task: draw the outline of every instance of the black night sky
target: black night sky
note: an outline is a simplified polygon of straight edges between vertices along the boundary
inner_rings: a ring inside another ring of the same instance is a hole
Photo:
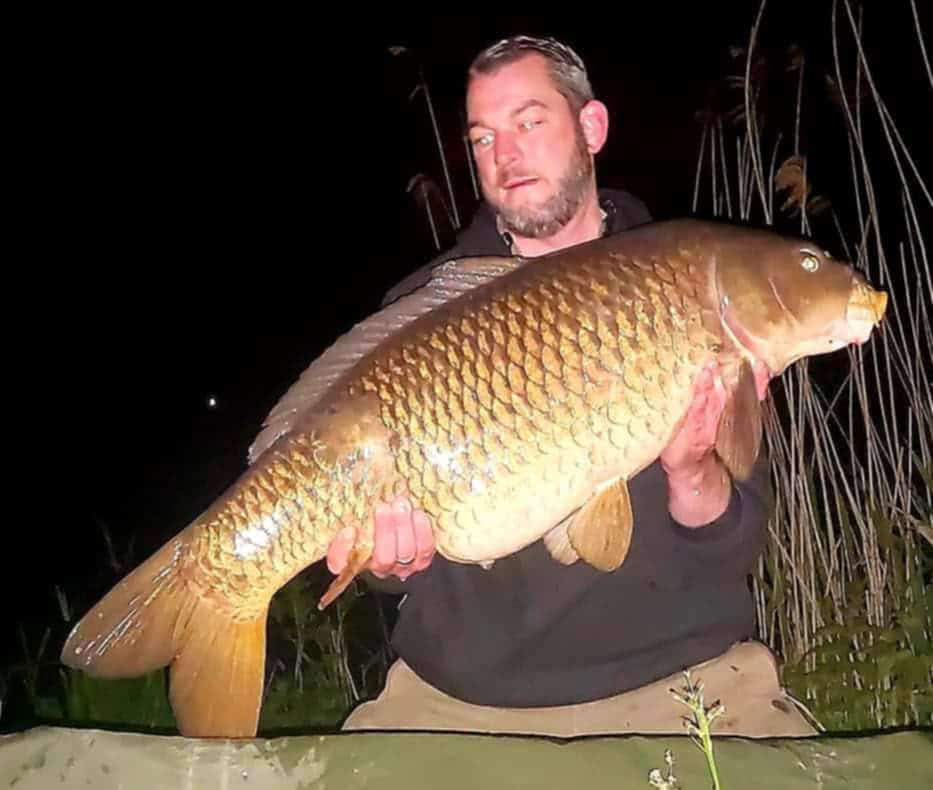
[[[6,525],[15,536],[8,559],[6,639],[20,622],[41,622],[57,613],[54,584],[91,599],[104,592],[114,578],[100,525],[110,531],[119,554],[133,535],[138,561],[190,521],[244,469],[246,450],[269,408],[315,356],[342,332],[376,308],[384,291],[434,253],[426,222],[405,187],[421,171],[445,187],[422,95],[409,100],[421,64],[443,131],[462,218],[468,218],[474,202],[458,128],[465,67],[479,48],[511,32],[555,35],[573,44],[587,61],[597,93],[611,108],[610,138],[598,161],[601,184],[633,190],[659,219],[689,212],[701,126],[695,121],[710,82],[734,70],[728,48],[745,45],[760,3],[746,3],[577,5],[552,14],[511,14],[490,5],[466,7],[468,13],[372,17],[359,8],[326,21],[323,9],[293,17],[273,11],[167,16],[56,20],[54,43],[32,30],[37,45],[21,66],[27,109],[17,121],[24,135],[27,178],[19,200],[29,234],[17,257],[32,287],[8,293],[8,306],[28,308],[16,336],[27,339],[28,364],[38,375],[21,378],[11,427],[28,432],[18,451],[28,490],[26,519]],[[830,1],[768,3],[762,48],[819,42],[828,55]],[[913,57],[917,49],[908,2],[894,2],[872,19],[875,51]],[[900,31],[900,41],[884,42],[883,24]],[[933,24],[928,3],[918,3],[928,28]],[[412,57],[390,55],[395,45],[409,47]]]

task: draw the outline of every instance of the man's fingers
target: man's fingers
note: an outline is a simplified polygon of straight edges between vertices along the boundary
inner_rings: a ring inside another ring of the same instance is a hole
[[[435,553],[436,545],[430,522],[425,513],[421,511],[415,511],[413,518],[413,523],[417,548],[416,557],[416,563],[423,567],[427,566]]]
[[[380,502],[374,509],[374,539],[373,554],[369,564],[370,569],[378,576],[387,574],[395,564],[397,556],[397,545],[395,519],[395,515],[390,505]]]
[[[389,502],[378,502],[373,509],[373,550],[367,569],[380,579],[394,574],[403,580],[414,572],[422,570],[430,564],[435,550],[433,533],[426,515],[419,511],[415,513],[409,500],[402,495]],[[339,573],[345,565],[355,538],[353,528],[347,528],[336,536],[328,552],[328,566],[332,573]]]
[[[412,523],[416,548],[413,561],[409,564],[398,566],[398,575],[403,582],[414,573],[422,571],[430,565],[435,552],[435,543],[429,520],[424,512],[416,510],[412,515]]]
[[[695,382],[693,398],[688,410],[684,431],[695,441],[704,442],[711,422],[717,422],[725,403],[725,388],[716,363],[710,363],[701,369]]]
[[[702,421],[710,407],[711,399],[715,399],[720,391],[724,389],[721,377],[718,370],[718,363],[713,362],[706,365],[700,372],[695,383],[694,395],[691,405],[691,416]]]
[[[338,575],[346,565],[347,559],[355,541],[355,529],[351,527],[347,527],[337,533],[328,548],[327,557],[327,565],[332,574]]]
[[[396,561],[403,565],[411,564],[416,556],[416,539],[410,505],[404,497],[398,497],[393,502],[392,508],[393,512],[393,518],[396,528],[397,551]]]

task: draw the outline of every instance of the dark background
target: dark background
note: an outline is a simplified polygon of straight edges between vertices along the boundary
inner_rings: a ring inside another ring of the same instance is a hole
[[[463,221],[474,205],[459,127],[465,68],[478,49],[514,31],[557,36],[576,47],[588,64],[594,88],[611,111],[610,139],[598,159],[600,183],[633,190],[659,219],[690,212],[701,127],[696,119],[715,81],[738,70],[729,47],[745,45],[760,4],[752,1],[679,6],[670,2],[566,7],[554,14],[515,15],[486,4],[462,14],[370,15],[359,8],[338,10],[328,24],[321,9],[292,16],[266,10],[249,17],[231,11],[38,19],[10,34],[25,41],[12,78],[21,108],[6,121],[22,136],[14,159],[24,175],[15,192],[14,229],[23,246],[8,252],[10,346],[25,363],[10,379],[9,456],[18,473],[10,481],[4,630],[57,617],[56,583],[77,606],[89,604],[129,567],[112,565],[104,535],[110,534],[119,561],[133,540],[132,565],[189,522],[244,470],[246,450],[270,407],[318,353],[377,306],[384,291],[435,253],[423,213],[405,189],[411,177],[424,172],[445,188],[423,95],[408,99],[422,67],[442,130]],[[890,95],[909,94],[899,121],[930,111],[930,93],[898,82],[898,58],[916,58],[908,2],[891,2],[871,17],[869,46]],[[760,49],[777,57],[790,42],[829,50],[831,2],[768,3]],[[392,56],[388,47],[408,46],[410,56]],[[927,4],[919,3],[925,23],[933,24]]]

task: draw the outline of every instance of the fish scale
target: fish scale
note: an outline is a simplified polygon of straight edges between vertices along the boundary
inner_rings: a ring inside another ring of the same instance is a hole
[[[374,361],[358,382],[362,391],[378,393],[383,421],[400,439],[393,493],[405,493],[433,519],[440,551],[465,558],[482,546],[475,532],[492,519],[500,497],[520,493],[531,462],[573,450],[576,454],[559,466],[563,475],[585,476],[585,470],[629,454],[628,446],[637,441],[645,452],[632,460],[641,464],[658,450],[650,444],[665,441],[667,403],[685,401],[702,353],[680,360],[679,375],[661,385],[661,371],[675,371],[674,347],[686,347],[687,323],[676,323],[667,307],[698,297],[684,257],[678,258],[679,267],[642,261],[637,266],[620,256],[618,269],[582,266],[567,277],[570,286],[553,277],[531,278],[521,291],[510,290],[479,305],[468,305],[442,323],[406,340],[401,350]],[[439,350],[442,363],[434,373],[449,386],[440,391],[420,371],[423,358],[411,346]],[[513,458],[525,459],[526,465],[499,466],[497,475],[489,475],[490,458],[500,446]],[[702,336],[702,351],[722,339],[707,332]],[[629,304],[622,321],[617,321],[612,305]],[[397,387],[378,386],[394,377]],[[619,324],[629,327],[629,336],[620,331]],[[515,548],[507,547],[492,552],[509,553]],[[486,494],[481,500],[472,499],[480,490]]]
[[[693,298],[697,292],[689,277],[644,276],[640,283],[605,268],[590,272],[585,268],[569,277],[572,288],[552,278],[519,294],[507,293],[479,310],[460,315],[374,363],[368,375],[360,376],[360,390],[378,392],[384,424],[401,439],[396,479],[382,488],[407,494],[434,519],[440,535],[448,530],[475,551],[478,544],[474,531],[489,518],[497,500],[496,480],[504,495],[519,491],[528,474],[511,481],[505,476],[517,474],[515,459],[538,459],[573,449],[578,453],[560,466],[563,472],[580,474],[598,458],[604,465],[609,455],[626,456],[629,443],[663,438],[654,435],[662,420],[648,420],[650,412],[662,417],[672,391],[663,392],[653,379],[655,368],[671,366],[671,355],[661,352],[685,337],[658,303]],[[338,483],[331,466],[324,469],[302,462],[291,476],[328,507],[315,511],[310,521],[331,526],[308,535],[306,521],[296,538],[287,528],[276,535],[253,526],[263,536],[246,545],[257,548],[287,541],[291,558],[298,556],[292,546],[311,543],[311,555],[321,551],[342,526],[361,527],[367,513],[359,506],[369,494]],[[488,448],[479,460],[473,454],[485,435],[494,436],[509,455],[513,467],[500,466],[498,476],[488,474]],[[432,380],[421,369],[422,356],[413,349],[429,345],[442,354],[434,357],[435,373],[447,379],[448,389],[434,400]],[[498,408],[481,403],[478,369],[499,371],[489,395],[496,398]],[[268,515],[237,507],[231,517],[243,524],[259,523]],[[554,316],[557,338],[551,332],[540,338],[539,314]],[[605,307],[605,302],[630,305],[621,323]],[[428,452],[437,460],[458,452],[464,457],[457,465],[424,461]],[[488,492],[485,510],[469,502],[477,488]],[[680,386],[685,392],[692,375],[689,365],[681,364]],[[632,266],[640,275],[656,267],[641,260]],[[440,537],[438,546],[456,556],[455,544]],[[494,330],[475,343],[476,328],[488,325]],[[242,571],[253,580],[263,575],[260,570]],[[270,574],[264,573],[277,583],[284,572]],[[549,392],[545,393],[546,374],[552,378]],[[205,529],[217,530],[217,523],[207,521]],[[672,293],[680,287],[685,292],[677,300]],[[620,323],[629,328],[628,336],[618,328]],[[239,554],[226,548],[223,557]],[[259,565],[247,558],[244,567]],[[614,380],[614,394],[605,384]],[[694,367],[703,356],[695,354]]]
[[[773,377],[799,358],[866,341],[885,310],[886,295],[872,290],[855,271],[804,240],[725,224],[685,220],[654,224],[531,260],[496,257],[458,259],[438,268],[427,285],[357,325],[314,362],[274,407],[250,450],[250,466],[210,507],[112,589],[73,629],[61,652],[63,663],[103,677],[127,677],[171,665],[170,700],[183,735],[254,736],[262,697],[266,618],[271,597],[294,575],[323,558],[336,533],[351,526],[357,535],[346,564],[318,604],[325,607],[365,568],[373,550],[373,511],[377,503],[402,493],[431,520],[437,551],[449,560],[489,564],[541,539],[555,560],[554,570],[581,560],[607,573],[623,565],[633,531],[654,526],[634,523],[627,480],[658,458],[686,415],[699,370],[714,362],[727,400],[715,449],[733,476],[746,475],[758,451],[762,417],[749,364],[765,365]]]

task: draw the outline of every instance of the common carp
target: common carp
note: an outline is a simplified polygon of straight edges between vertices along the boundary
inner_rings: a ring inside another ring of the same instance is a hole
[[[886,311],[887,295],[870,287],[858,272],[808,241],[726,223],[684,219],[650,224],[538,258],[487,257],[453,260],[436,268],[429,283],[359,323],[314,361],[271,411],[249,452],[249,464],[240,477],[197,518],[115,586],[75,627],[61,650],[63,663],[101,677],[136,676],[170,664],[170,699],[181,734],[204,737],[255,736],[263,691],[267,612],[273,595],[296,574],[323,558],[337,531],[352,525],[358,537],[346,569],[332,582],[318,606],[331,603],[363,568],[372,551],[374,503],[403,493],[432,520],[438,553],[455,562],[488,564],[542,539],[559,566],[582,560],[608,573],[624,562],[633,529],[652,527],[633,523],[627,481],[657,458],[685,417],[697,375],[707,363],[717,363],[728,398],[717,441],[719,455],[736,478],[746,478],[761,446],[762,418],[751,365],[757,361],[776,377],[797,359],[865,342]]]

